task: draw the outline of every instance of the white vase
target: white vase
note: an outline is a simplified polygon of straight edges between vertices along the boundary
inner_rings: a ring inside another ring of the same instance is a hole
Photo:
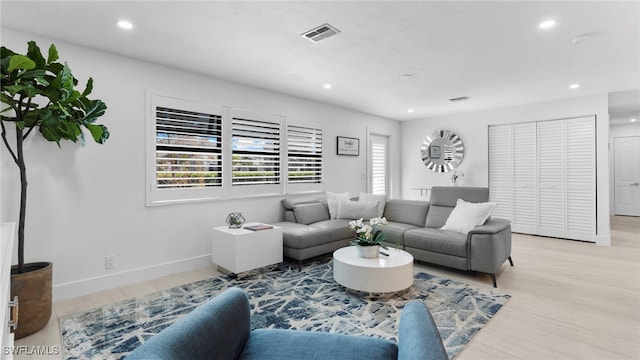
[[[379,245],[366,246],[362,246],[358,245],[355,247],[357,247],[358,255],[363,258],[375,258],[379,257],[379,253],[380,247]]]

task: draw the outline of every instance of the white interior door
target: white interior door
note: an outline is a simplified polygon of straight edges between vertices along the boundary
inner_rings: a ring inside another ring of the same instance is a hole
[[[634,137],[623,137],[614,139],[614,161],[615,171],[614,175],[615,187],[615,215],[640,216],[640,137],[636,136]]]

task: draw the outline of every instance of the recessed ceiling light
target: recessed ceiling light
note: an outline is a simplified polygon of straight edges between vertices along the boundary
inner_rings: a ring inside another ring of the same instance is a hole
[[[580,88],[580,84],[576,83],[577,84],[572,84],[568,87],[571,89],[576,89]]]
[[[636,118],[632,118],[631,117],[630,122],[635,122],[638,120]]]
[[[410,79],[414,77],[414,75],[409,73],[407,73],[400,76],[401,79],[406,80]]]
[[[556,24],[555,20],[547,20],[540,23],[539,26],[541,29],[545,29],[552,28]]]
[[[121,20],[117,22],[117,24],[120,28],[128,30],[133,28],[133,24],[131,22],[123,20]]]
[[[331,89],[332,87],[332,85],[328,83],[323,85],[324,89]]]
[[[413,113],[414,110],[412,109],[408,109],[407,113],[408,112],[409,113]]]

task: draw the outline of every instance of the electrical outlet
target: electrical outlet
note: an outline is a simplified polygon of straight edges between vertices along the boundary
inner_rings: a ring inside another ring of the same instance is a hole
[[[115,267],[115,255],[110,255],[105,257],[105,269],[111,269]]]

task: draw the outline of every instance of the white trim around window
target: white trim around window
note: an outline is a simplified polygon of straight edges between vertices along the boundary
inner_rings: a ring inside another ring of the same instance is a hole
[[[178,203],[315,192],[324,191],[324,147],[323,128],[321,124],[302,121],[291,121],[282,116],[169,97],[147,91],[146,140],[146,206],[154,206]]]

